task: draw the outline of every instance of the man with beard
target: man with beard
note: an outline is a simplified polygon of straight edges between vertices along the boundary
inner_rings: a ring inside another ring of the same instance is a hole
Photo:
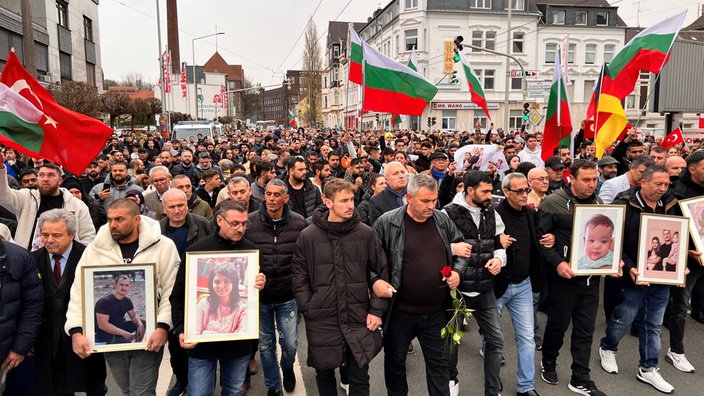
[[[244,206],[248,213],[251,213],[259,210],[259,201],[252,196],[252,190],[248,179],[242,176],[234,176],[230,178],[226,187],[226,192],[228,199],[238,202]],[[217,204],[216,209],[217,211]]]
[[[596,193],[598,195],[604,182],[613,178],[617,176],[618,161],[614,158],[610,156],[604,156],[598,161],[598,165],[599,177],[597,184]]]
[[[327,160],[330,167],[330,173],[333,177],[340,178],[344,177],[345,169],[341,165],[341,161],[339,153],[335,151],[330,151],[328,154]]]
[[[69,210],[76,216],[78,223],[76,238],[79,242],[86,244],[92,241],[95,235],[95,230],[88,208],[84,202],[74,197],[68,190],[59,188],[62,181],[60,168],[56,164],[45,162],[38,168],[38,182],[36,190],[24,189],[17,190],[11,189],[8,184],[4,157],[0,153],[0,205],[11,212],[17,217],[18,223],[14,239],[16,244],[32,251],[41,248],[40,233],[36,225],[37,219],[43,212],[53,209],[64,208]]]
[[[325,209],[319,207],[313,214],[312,224],[302,231],[296,243],[291,269],[293,274],[293,290],[299,309],[306,318],[305,323],[308,340],[318,340],[308,344],[308,365],[315,368],[319,394],[324,395],[338,394],[334,371],[338,367],[346,367],[350,390],[353,395],[370,395],[368,365],[382,348],[381,319],[387,305],[385,299],[377,294],[383,291],[388,297],[392,294],[390,285],[386,281],[388,273],[385,257],[378,238],[372,230],[361,222],[354,209],[354,188],[352,184],[340,179],[334,179],[325,184]],[[336,279],[331,284],[327,279]],[[323,295],[328,298],[317,298]]]
[[[100,229],[94,241],[87,246],[77,266],[76,273],[82,273],[82,267],[119,265],[123,264],[155,264],[156,295],[160,297],[156,304],[156,327],[146,331],[147,343],[145,349],[105,353],[104,356],[112,375],[122,394],[136,394],[150,396],[155,396],[159,369],[163,355],[163,347],[167,340],[168,331],[172,325],[170,300],[169,299],[180,262],[178,252],[173,242],[168,238],[162,237],[159,229],[141,219],[138,205],[129,199],[117,199],[108,206],[108,224]],[[86,309],[83,305],[84,286],[82,277],[76,277],[71,288],[70,299],[64,329],[71,336],[73,351],[84,360],[92,354],[91,347],[84,333],[83,322],[83,314]]]
[[[364,169],[360,159],[359,158],[355,158],[350,161],[350,165],[351,173],[344,179],[354,185],[355,191],[355,207],[359,205],[362,201],[362,199],[365,193],[364,182],[363,177]]]
[[[464,194],[457,194],[451,204],[447,205],[444,209],[462,234],[465,241],[471,245],[470,254],[466,265],[461,273],[462,279],[458,289],[462,294],[468,308],[473,309],[473,316],[477,322],[485,343],[483,350],[484,362],[484,394],[489,396],[498,395],[501,390],[500,371],[504,338],[501,329],[500,318],[495,295],[493,290],[495,277],[506,263],[506,249],[495,245],[496,238],[504,232],[504,223],[499,214],[490,205],[492,197],[493,180],[487,173],[480,171],[467,171],[463,178]],[[459,381],[457,367],[459,348],[453,347],[450,360],[450,388],[459,388]]]
[[[20,173],[19,177],[20,187],[30,189],[37,189],[37,183],[38,179],[37,172],[34,168],[24,168]]]
[[[224,176],[219,166],[212,164],[212,159],[209,153],[205,152],[201,152],[198,157],[198,163],[197,168],[200,172],[199,177],[203,178],[202,177],[203,172],[210,170],[214,170],[223,178]]]
[[[634,130],[631,130],[626,136],[615,148],[611,155],[614,158],[619,161],[617,173],[621,175],[625,173],[629,170],[630,162],[637,157],[646,153],[644,144],[638,140]],[[597,153],[597,155],[601,155],[603,153]]]
[[[179,164],[175,165],[171,168],[170,173],[174,176],[181,174],[186,175],[191,181],[192,185],[199,185],[199,182],[201,173],[199,169],[194,165],[193,160],[194,160],[193,153],[190,149],[184,149],[181,153],[180,160]]]
[[[100,168],[97,162],[93,161],[88,166],[86,170],[86,176],[80,177],[79,181],[80,181],[83,187],[84,191],[91,191],[94,186],[100,183],[104,182],[105,178],[101,176],[100,172]]]
[[[167,167],[166,168],[170,171],[173,165],[173,157],[170,150],[163,150],[163,151],[159,153],[158,157],[161,162],[161,166]]]
[[[325,180],[330,176],[331,172],[329,164],[325,160],[321,159],[316,162],[313,167],[314,172],[314,176],[309,179],[319,190],[322,195],[322,190]]]
[[[265,189],[268,182],[277,177],[276,172],[272,163],[262,161],[256,164],[256,178],[252,186],[252,195],[257,199],[264,199]]]
[[[557,190],[564,188],[565,184],[563,177],[563,172],[565,168],[565,164],[556,156],[553,156],[548,158],[545,162],[545,170],[547,173],[549,180],[549,194]]]
[[[287,168],[288,176],[285,181],[288,187],[290,199],[288,204],[292,210],[306,218],[312,215],[314,210],[322,204],[321,194],[319,190],[310,180],[306,178],[306,168],[305,159],[298,157],[290,157],[287,162]]]
[[[117,162],[112,163],[110,179],[98,184],[94,186],[90,192],[90,195],[101,201],[106,209],[107,209],[112,201],[125,197],[128,190],[133,189],[143,192],[143,189],[130,180],[126,162]]]
[[[539,230],[555,235],[555,244],[550,248],[542,247],[545,258],[548,263],[547,275],[548,295],[548,317],[543,339],[541,368],[541,377],[546,383],[555,385],[559,382],[556,368],[557,360],[567,328],[572,322],[571,348],[572,360],[571,369],[572,373],[568,388],[572,391],[583,395],[604,396],[591,379],[589,364],[596,317],[599,304],[599,294],[600,278],[589,276],[576,277],[567,261],[572,238],[573,220],[575,204],[602,204],[601,199],[594,193],[597,181],[597,164],[588,160],[579,159],[572,162],[571,172],[573,179],[569,185],[546,197],[541,204],[538,213]],[[620,270],[616,277],[620,276]]]

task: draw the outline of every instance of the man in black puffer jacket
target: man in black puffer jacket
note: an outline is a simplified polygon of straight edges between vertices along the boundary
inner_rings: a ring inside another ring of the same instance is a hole
[[[18,366],[24,359],[36,341],[42,321],[42,315],[44,303],[44,294],[41,277],[35,262],[26,250],[14,244],[0,240],[0,282],[2,289],[0,295],[0,304],[2,308],[0,312],[0,359],[2,370],[8,371],[8,387],[12,382],[12,369]]]
[[[379,297],[384,288],[390,296],[390,286],[386,281],[388,274],[385,256],[378,238],[370,228],[361,222],[354,208],[354,189],[352,183],[339,179],[334,179],[326,183],[324,190],[326,209],[318,209],[313,213],[312,224],[303,231],[298,239],[292,265],[294,293],[299,307],[305,318],[308,347],[308,365],[315,368],[319,395],[337,394],[334,368],[346,366],[351,394],[369,395],[369,364],[382,348],[381,318],[386,308],[386,301]]]
[[[500,318],[495,295],[493,290],[495,277],[506,263],[506,252],[504,248],[495,243],[497,236],[504,232],[504,225],[500,215],[490,207],[494,180],[490,175],[482,171],[467,171],[464,177],[464,194],[457,194],[451,203],[444,208],[465,239],[472,247],[459,287],[468,308],[475,310],[473,315],[485,340],[484,355],[485,395],[490,396],[498,395],[501,390],[500,377],[501,358],[503,347],[503,335],[501,329]],[[459,382],[457,369],[458,347],[452,350],[450,365],[450,379],[451,387],[458,387]]]
[[[264,376],[264,381],[270,395],[281,395],[282,383],[276,356],[276,329],[282,335],[279,339],[282,357],[280,366],[283,373],[283,387],[288,392],[293,392],[296,382],[293,369],[298,343],[298,309],[293,292],[291,262],[299,234],[307,226],[304,218],[290,209],[287,204],[289,198],[287,185],[281,179],[273,179],[266,185],[264,195],[265,204],[260,206],[258,211],[249,213],[248,218],[251,224],[244,236],[259,248],[261,257],[260,271],[266,275],[267,283],[264,289],[260,292],[259,317],[259,348]]]

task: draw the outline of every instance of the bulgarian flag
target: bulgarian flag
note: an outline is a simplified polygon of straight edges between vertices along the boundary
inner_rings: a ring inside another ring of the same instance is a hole
[[[672,46],[685,20],[687,11],[685,10],[678,14],[642,31],[630,40],[614,57],[609,64],[608,85],[608,93],[621,100],[632,92],[637,82],[641,71],[659,73],[669,60],[669,54]],[[593,99],[587,113],[587,119],[593,118],[595,109]]]
[[[391,123],[393,125],[391,126],[400,124],[402,122],[402,118],[400,114],[396,113],[394,114],[392,114]]]
[[[56,103],[51,95],[21,64],[15,53],[11,51],[8,56],[7,62],[0,76],[0,143],[35,158],[43,158],[59,164],[73,174],[80,175],[100,151],[113,132],[112,129],[99,120],[67,109]]]
[[[417,55],[416,50],[414,45],[413,48],[407,64],[408,67],[413,70],[417,72],[418,68],[417,67],[418,62],[417,59]]]
[[[462,67],[467,80],[471,97],[471,101],[485,112],[487,118],[491,119],[487,106],[486,98],[480,81],[477,76],[466,57],[461,53],[459,53]]]
[[[570,146],[573,131],[566,85],[562,72],[560,50],[555,52],[555,63],[552,83],[549,96],[542,146],[542,152],[541,157],[544,161],[553,155],[554,149],[560,145]]]
[[[623,107],[619,98],[612,94],[611,86],[614,82],[609,82],[609,68],[605,63],[602,68],[600,79],[595,90],[596,117],[595,136],[595,154],[597,158],[601,158],[608,147],[621,137],[628,123]]]
[[[352,21],[348,25],[348,32],[349,54],[350,54],[349,61],[349,81],[361,85],[363,84],[362,65],[363,59],[362,42],[354,28]]]
[[[385,56],[366,43],[362,41],[364,68],[363,101],[362,108],[378,112],[385,112],[414,115],[421,115],[426,106],[435,96],[438,90],[436,86],[427,80],[418,72]]]
[[[289,109],[288,111],[289,119],[289,124],[293,127],[297,127],[297,125],[294,113]]]

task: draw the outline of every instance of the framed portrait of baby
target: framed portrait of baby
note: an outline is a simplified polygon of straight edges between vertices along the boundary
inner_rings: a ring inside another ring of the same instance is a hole
[[[155,264],[116,264],[114,265],[82,267],[83,285],[83,328],[92,352],[108,352],[145,349],[150,336],[156,326],[156,299]]]
[[[689,231],[689,219],[684,217],[652,214],[641,214],[637,268],[639,275],[636,280],[653,284],[683,285],[685,281],[685,270],[687,266]]]
[[[184,335],[186,342],[210,342],[259,338],[259,320],[258,316],[259,293],[254,287],[256,275],[259,271],[259,250],[247,250],[246,251],[186,252],[186,290]]]
[[[570,266],[576,276],[607,275],[618,273],[623,241],[623,223],[625,216],[625,205],[584,205],[576,204],[574,211],[572,239],[570,250]]]
[[[683,216],[689,218],[689,229],[690,235],[698,252],[704,251],[704,197],[697,197],[695,198],[681,200],[678,202],[683,212]]]

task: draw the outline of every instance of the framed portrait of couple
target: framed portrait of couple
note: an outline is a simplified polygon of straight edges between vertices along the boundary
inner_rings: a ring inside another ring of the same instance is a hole
[[[259,271],[259,250],[246,250],[248,251],[186,252],[186,290],[184,335],[186,342],[210,342],[255,339],[259,337],[259,293],[254,287],[256,275]]]
[[[92,352],[108,352],[145,349],[150,336],[156,327],[156,297],[155,264],[117,264],[82,268],[83,286],[83,329]]]
[[[618,273],[622,253],[625,212],[625,205],[586,205],[576,204],[574,210],[572,241],[570,248],[570,266],[576,276],[609,275]]]
[[[683,285],[685,281],[685,271],[687,263],[689,232],[690,223],[688,218],[684,217],[652,214],[641,214],[641,218],[639,238],[638,273],[639,271],[638,281],[648,282],[652,284]]]

